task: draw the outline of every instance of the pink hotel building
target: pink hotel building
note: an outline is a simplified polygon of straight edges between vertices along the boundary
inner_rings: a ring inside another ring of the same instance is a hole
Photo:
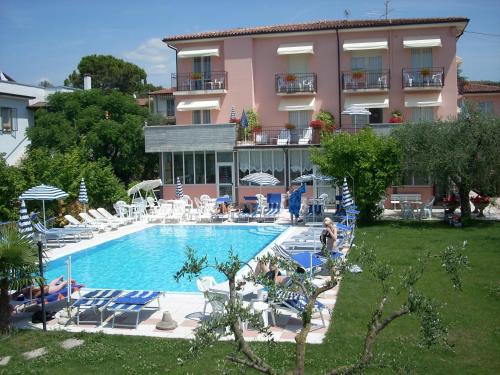
[[[145,126],[145,147],[147,152],[159,153],[164,197],[174,197],[176,177],[181,179],[185,193],[195,197],[205,193],[214,196],[229,194],[236,201],[259,192],[260,188],[242,183],[240,178],[252,172],[263,171],[272,174],[281,181],[280,186],[262,187],[262,192],[284,192],[295,177],[315,171],[309,157],[310,148],[319,146],[319,139],[309,128],[309,124],[320,110],[330,111],[335,117],[338,131],[353,131],[364,126],[370,126],[380,133],[389,132],[391,126],[405,126],[388,124],[393,110],[401,111],[405,122],[454,117],[457,113],[457,82],[456,43],[469,21],[466,17],[375,20],[342,20],[235,29],[167,37],[163,41],[176,52],[177,72],[171,76],[176,105],[175,112],[177,125]],[[239,118],[243,110],[255,109],[258,115],[263,132],[244,136],[238,126],[228,122],[233,105]],[[425,179],[414,175],[409,172],[402,186],[392,188],[394,192],[421,192],[424,198],[433,194],[432,188]],[[372,115],[363,117],[342,114],[346,110],[368,109]],[[334,194],[325,186],[319,190],[326,190],[332,199]],[[294,124],[294,129],[285,130],[285,124]],[[309,196],[314,189],[308,189]]]

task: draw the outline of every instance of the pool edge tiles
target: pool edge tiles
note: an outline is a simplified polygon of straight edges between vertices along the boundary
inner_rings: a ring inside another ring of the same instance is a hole
[[[237,252],[243,262],[248,262],[282,235],[289,227],[280,225],[256,225],[208,224],[203,225],[191,224],[181,224],[179,225],[150,225],[130,231],[98,244],[91,244],[76,251],[51,257],[47,267],[47,278],[54,278],[65,273],[65,255],[72,255],[72,277],[90,288],[135,289],[159,290],[173,292],[193,292],[197,290],[193,281],[184,280],[179,283],[174,283],[173,276],[181,267],[185,259],[185,248],[189,246],[197,250],[199,256],[207,255],[213,265],[215,259],[222,262],[227,259],[228,251],[231,247]],[[214,276],[219,283],[226,279],[208,268],[203,274]]]

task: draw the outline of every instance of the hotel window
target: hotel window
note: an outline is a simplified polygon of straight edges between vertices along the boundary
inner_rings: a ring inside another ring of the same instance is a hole
[[[289,111],[288,114],[288,122],[295,125],[298,128],[303,129],[308,127],[311,120],[311,111],[307,110],[302,110],[300,111]]]
[[[178,176],[182,183],[187,184],[204,184],[215,183],[215,152],[201,152],[169,152],[163,153],[163,163],[164,173],[163,178],[165,184],[175,184]]]
[[[263,151],[239,151],[238,155],[239,165],[239,178],[240,180],[247,175],[251,173],[261,172],[261,171],[272,175],[280,181],[280,185],[284,185],[284,152],[280,150],[267,150]],[[246,183],[242,183],[243,186]]]
[[[411,121],[415,123],[427,122],[431,122],[434,121],[434,108],[432,107],[417,107],[412,109],[411,117]]]
[[[175,102],[174,98],[168,97],[167,95],[166,100],[166,115],[169,116],[175,116]]]
[[[493,102],[491,101],[481,101],[483,102],[479,102],[479,107],[482,112],[486,114],[493,114],[494,112]]]
[[[290,182],[296,178],[302,175],[311,174],[313,173],[313,167],[310,158],[309,151],[305,150],[289,150],[289,162],[290,178]],[[312,182],[309,182],[307,184],[311,186]]]
[[[210,110],[194,110],[196,111],[192,111],[192,120],[193,124],[207,124],[211,123]]]
[[[13,108],[2,107],[1,109],[0,107],[0,120],[2,127],[1,129],[3,133],[9,133],[14,132],[18,130],[17,123],[17,109]]]
[[[411,62],[412,68],[416,69],[423,68],[429,68],[433,67],[432,48],[412,48],[411,51]]]

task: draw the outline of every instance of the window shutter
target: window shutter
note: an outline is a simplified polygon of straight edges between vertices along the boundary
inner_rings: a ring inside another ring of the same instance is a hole
[[[12,108],[11,111],[11,117],[12,131],[18,131],[17,113],[17,108]]]

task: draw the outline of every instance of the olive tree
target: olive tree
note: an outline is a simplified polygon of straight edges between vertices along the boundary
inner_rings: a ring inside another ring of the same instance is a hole
[[[277,300],[282,291],[293,291],[301,293],[305,297],[306,305],[300,317],[302,325],[300,330],[295,337],[295,363],[293,368],[288,370],[288,374],[306,374],[306,347],[307,337],[312,327],[313,309],[318,297],[338,284],[342,275],[350,269],[351,263],[332,260],[323,249],[323,254],[326,258],[325,269],[330,276],[319,286],[314,286],[310,279],[294,271],[298,266],[289,260],[271,255],[261,256],[260,261],[274,263],[291,275],[291,282],[285,286],[279,285],[264,276],[256,276],[251,272],[246,276],[237,279],[238,272],[244,264],[231,250],[228,261],[209,264],[207,257],[197,257],[194,249],[188,248],[186,252],[187,260],[175,276],[177,281],[184,277],[191,279],[198,276],[208,267],[213,267],[226,276],[229,283],[229,298],[221,301],[224,311],[216,314],[203,322],[196,332],[191,347],[190,354],[194,355],[204,348],[211,346],[222,337],[231,337],[234,344],[234,351],[225,357],[228,362],[246,366],[264,374],[277,374],[284,370],[274,367],[264,355],[258,355],[252,344],[245,341],[241,321],[247,321],[268,338],[267,352],[273,351],[273,341],[269,328],[264,326],[257,315],[237,297],[237,291],[245,282],[256,282],[266,286],[269,292],[269,300]],[[436,258],[450,276],[454,287],[461,289],[460,272],[469,262],[462,252],[466,244],[462,246],[449,246],[438,256],[427,253],[420,258],[417,265],[413,265],[397,276],[390,265],[377,259],[375,250],[361,245],[359,261],[373,276],[380,289],[379,302],[370,316],[362,354],[356,362],[332,369],[324,369],[327,374],[350,374],[363,372],[372,360],[375,343],[380,333],[394,322],[405,316],[417,316],[420,320],[424,344],[429,346],[446,340],[446,329],[439,317],[436,303],[419,290],[417,285],[424,273],[427,263]],[[404,299],[399,308],[390,312],[387,307],[393,300]]]
[[[450,181],[456,185],[460,199],[462,218],[470,218],[471,210],[469,198],[469,192],[473,189],[487,195],[496,194],[500,181],[500,118],[488,116],[478,110],[472,104],[467,104],[456,119],[431,123],[406,124],[396,129],[392,134],[399,144],[402,151],[402,168],[430,176],[434,182],[444,185],[448,185]]]

